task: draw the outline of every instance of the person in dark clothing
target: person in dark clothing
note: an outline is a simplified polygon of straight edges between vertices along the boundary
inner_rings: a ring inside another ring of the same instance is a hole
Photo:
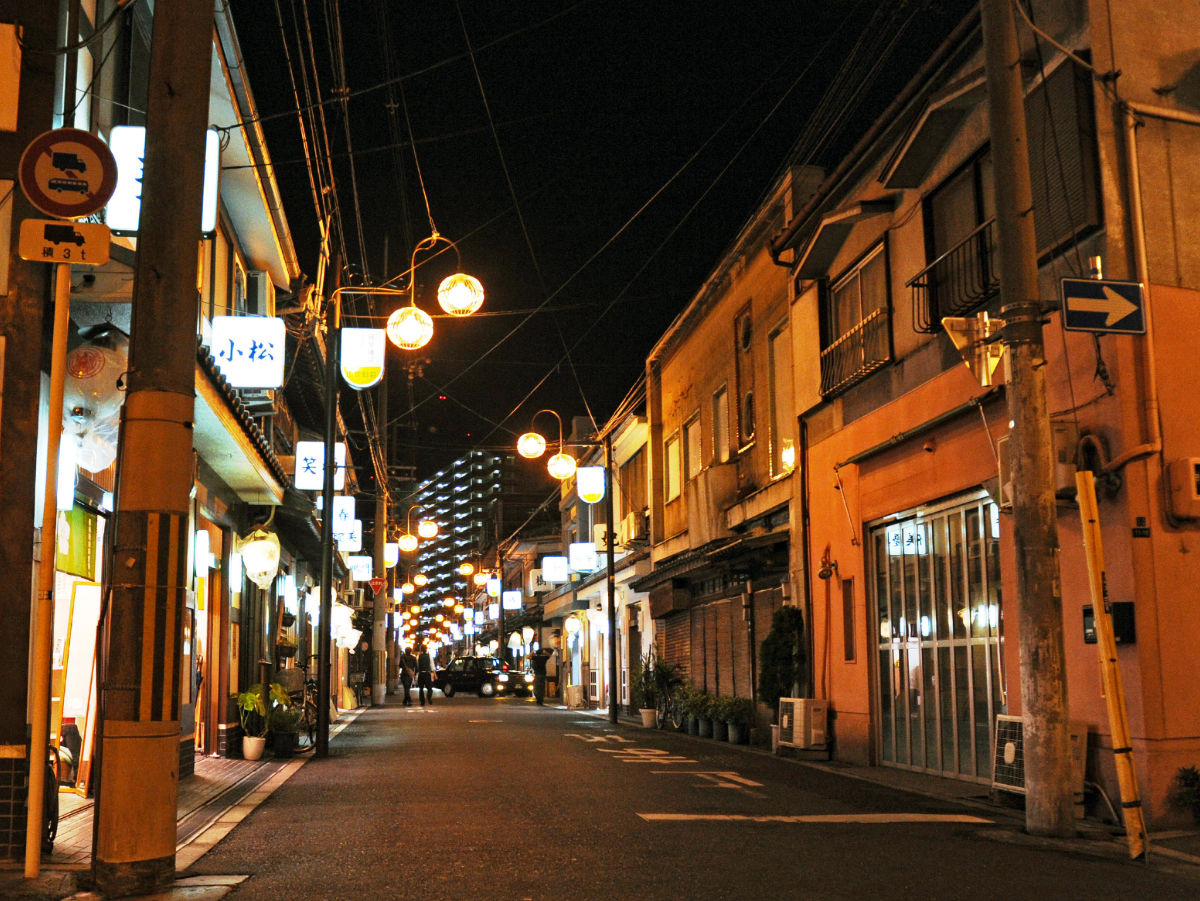
[[[433,665],[428,649],[423,647],[417,659],[416,669],[419,700],[423,707],[426,703],[426,694],[428,694],[428,704],[433,705],[433,690],[432,683]]]
[[[411,689],[417,676],[418,658],[413,655],[410,647],[405,645],[400,660],[401,671],[400,679],[404,692],[403,705],[408,707],[412,705]]]
[[[531,666],[534,677],[534,692],[536,704],[543,705],[545,695],[547,679],[547,663],[553,652],[543,646],[531,656]]]

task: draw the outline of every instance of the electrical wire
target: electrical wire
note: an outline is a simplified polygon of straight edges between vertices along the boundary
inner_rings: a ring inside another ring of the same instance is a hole
[[[68,54],[86,48],[103,36],[117,21],[120,14],[131,10],[138,0],[118,0],[115,6],[103,23],[94,29],[88,37],[70,44],[52,49],[40,48],[26,44],[21,37],[20,29],[17,29],[17,41],[22,50],[41,54],[58,56]]]

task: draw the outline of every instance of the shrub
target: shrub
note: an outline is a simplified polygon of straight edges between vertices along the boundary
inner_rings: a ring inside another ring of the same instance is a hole
[[[1187,766],[1178,768],[1173,779],[1169,794],[1169,802],[1174,808],[1190,811],[1195,818],[1200,822],[1200,771],[1194,766]]]
[[[739,724],[745,726],[753,725],[755,718],[755,704],[750,698],[731,696],[717,699],[716,706],[717,706],[716,717],[729,724]]]
[[[648,709],[656,707],[658,697],[654,658],[652,652],[642,655],[639,661],[635,663],[630,677],[631,697],[632,704],[635,709]]]
[[[800,692],[805,660],[804,645],[805,635],[803,614],[797,607],[786,606],[778,609],[773,616],[771,629],[761,644],[759,659],[759,698],[770,708],[776,708],[780,697],[796,696]]]

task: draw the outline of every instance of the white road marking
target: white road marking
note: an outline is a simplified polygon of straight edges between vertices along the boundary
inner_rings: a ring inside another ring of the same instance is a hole
[[[897,824],[902,823],[959,823],[992,824],[992,820],[968,815],[899,813],[885,814],[796,815],[693,814],[671,813],[637,813],[643,820],[654,822],[705,822],[811,823]]]
[[[716,787],[727,788],[762,787],[762,783],[741,776],[734,771],[692,771],[670,770],[649,771],[656,775],[662,774],[679,775],[692,775],[701,777]],[[702,787],[711,787],[701,783],[697,783]]]
[[[585,735],[577,733],[565,733],[563,737],[572,737],[588,743],[612,742],[617,743],[634,743],[634,740],[613,734],[599,735]]]
[[[613,759],[619,760],[626,763],[647,764],[673,764],[682,763],[695,764],[695,760],[681,756],[672,754],[668,751],[654,748],[606,748],[602,747],[595,750],[613,755]]]

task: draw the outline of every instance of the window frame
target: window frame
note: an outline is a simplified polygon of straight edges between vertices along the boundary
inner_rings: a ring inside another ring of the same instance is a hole
[[[675,429],[664,441],[664,458],[663,481],[664,502],[669,503],[679,498],[682,493],[682,477],[681,440],[680,431]]]
[[[691,481],[699,475],[703,468],[703,434],[700,414],[697,410],[683,425],[682,458],[682,473],[684,482]],[[695,446],[693,449],[693,435],[695,440]]]
[[[731,459],[732,454],[731,435],[730,431],[731,419],[729,412],[729,398],[728,383],[724,382],[712,393],[713,423],[713,450],[711,459],[714,466],[726,463]]]

